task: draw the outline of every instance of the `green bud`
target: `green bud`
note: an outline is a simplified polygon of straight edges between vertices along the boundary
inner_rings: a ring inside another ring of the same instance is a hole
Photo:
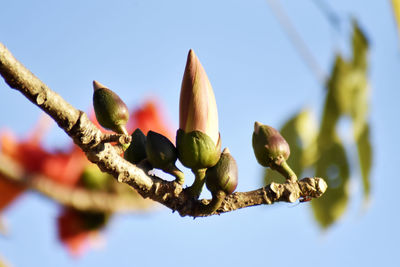
[[[132,139],[132,140],[127,150],[125,151],[124,156],[125,159],[134,164],[137,164],[146,158],[146,137],[143,133],[138,127],[131,135]]]
[[[207,169],[205,178],[207,187],[214,196],[218,191],[222,191],[228,195],[232,193],[236,189],[238,182],[238,170],[237,165],[235,159],[231,155],[229,149],[225,148],[221,155],[219,160],[216,165],[212,167]]]
[[[149,131],[147,135],[146,150],[147,157],[150,163],[156,168],[160,169],[164,169],[176,163],[177,157],[177,153],[175,147],[169,139],[162,135],[153,131]]]
[[[202,132],[198,131],[194,131],[187,133],[180,128],[177,133],[176,141],[179,159],[183,165],[194,170],[202,169],[211,167],[215,165],[218,161],[220,157],[221,142],[219,138],[217,145],[213,141],[208,135]]]
[[[171,174],[176,177],[176,182],[183,185],[184,179],[184,175],[175,165],[177,158],[177,151],[174,145],[169,139],[162,135],[153,131],[149,131],[147,135],[146,148],[146,153],[148,161],[152,164],[153,167],[163,170],[163,171]]]
[[[277,130],[267,125],[263,125],[259,122],[255,122],[254,131],[252,139],[253,148],[257,161],[263,166],[268,167],[279,172],[288,180],[294,183],[297,179],[296,174],[292,171],[290,167],[286,161],[290,154],[290,149],[288,144],[286,141]]]
[[[103,85],[96,81],[93,81],[94,92],[93,97],[93,104],[95,112],[96,117],[100,125],[105,128],[113,131],[117,133],[129,135],[125,126],[129,118],[129,112],[127,107],[125,103],[121,100],[119,96],[109,89]]]
[[[288,144],[286,141],[277,130],[267,125],[263,125],[259,122],[255,122],[254,132],[252,139],[253,149],[257,160],[262,166],[269,167],[276,164],[279,165],[284,161],[287,160],[290,154],[290,149]]]

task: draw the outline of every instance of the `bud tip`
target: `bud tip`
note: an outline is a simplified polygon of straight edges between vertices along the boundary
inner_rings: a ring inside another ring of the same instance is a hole
[[[94,91],[99,90],[97,89],[107,88],[107,87],[95,80],[94,79],[93,84]]]
[[[193,49],[190,49],[188,53],[188,57],[191,58],[195,57],[196,56]]]
[[[256,121],[254,125],[254,131],[257,135],[258,134],[260,126],[262,126],[262,124],[260,122]]]

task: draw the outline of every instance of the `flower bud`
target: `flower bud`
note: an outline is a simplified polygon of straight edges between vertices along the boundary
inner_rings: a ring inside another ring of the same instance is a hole
[[[189,133],[185,133],[183,130],[179,129],[177,132],[177,144],[178,154],[179,158],[183,165],[192,169],[201,169],[211,167],[215,165],[218,161],[220,156],[221,142],[219,139],[217,144],[215,144],[210,137],[202,132],[198,131],[193,131]]]
[[[147,135],[146,150],[147,157],[150,163],[156,168],[160,169],[164,169],[171,165],[175,164],[177,157],[177,153],[175,147],[169,139],[162,135],[153,131],[149,131]]]
[[[297,177],[286,161],[290,154],[290,149],[288,144],[286,141],[277,130],[267,125],[263,125],[259,122],[255,122],[254,132],[252,140],[253,148],[257,161],[263,166],[268,167],[281,173],[288,181],[293,182],[297,181]]]
[[[267,125],[263,125],[259,122],[255,122],[254,131],[252,139],[253,149],[257,160],[261,165],[266,167],[270,167],[275,164],[280,165],[283,161],[287,160],[290,154],[290,149],[288,144],[286,141],[277,130]]]
[[[121,100],[119,96],[109,89],[103,85],[96,81],[93,81],[94,92],[93,97],[93,103],[96,117],[100,125],[117,133],[129,135],[125,126],[129,118],[129,112],[127,107],[125,103]]]
[[[207,188],[211,191],[214,196],[218,191],[222,190],[227,195],[232,193],[236,189],[238,182],[238,172],[237,165],[235,159],[231,155],[229,149],[225,148],[221,155],[220,159],[216,165],[212,167],[207,169],[205,178],[206,180],[206,184]]]
[[[132,140],[127,150],[125,151],[124,156],[125,159],[134,164],[137,164],[146,158],[146,137],[143,133],[138,127],[131,135],[132,139]]]
[[[166,172],[171,174],[176,177],[176,183],[183,184],[184,180],[184,176],[182,172],[176,167],[175,163],[177,159],[177,152],[175,147],[169,139],[162,135],[153,131],[149,131],[147,135],[146,148],[146,153],[148,161],[152,164],[153,167],[160,169]]]
[[[218,119],[217,108],[214,93],[205,71],[193,50],[190,50],[188,56],[185,70],[183,78],[180,96],[180,123],[176,141],[178,152],[178,157],[184,166],[194,169],[198,169],[210,167],[216,164],[220,155],[220,137],[218,129]]]

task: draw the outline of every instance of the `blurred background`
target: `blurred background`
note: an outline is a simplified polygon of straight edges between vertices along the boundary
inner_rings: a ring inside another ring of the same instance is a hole
[[[184,218],[159,205],[141,201],[128,212],[111,214],[97,213],[85,214],[69,207],[65,207],[37,192],[10,183],[4,172],[0,175],[0,202],[1,214],[0,259],[7,266],[119,266],[188,265],[195,266],[248,265],[366,266],[385,265],[394,266],[397,259],[400,217],[396,201],[400,184],[395,167],[399,164],[396,152],[400,147],[397,142],[400,90],[400,45],[394,7],[400,1],[329,1],[325,0],[293,1],[286,0],[242,1],[124,1],[20,1],[2,2],[0,13],[0,41],[33,73],[75,107],[92,114],[92,81],[97,80],[117,92],[132,110],[131,127],[154,128],[172,137],[178,126],[179,94],[188,50],[194,49],[208,75],[216,96],[223,147],[228,147],[239,165],[239,191],[253,190],[280,178],[258,165],[252,151],[251,142],[254,120],[279,128],[291,145],[291,163],[300,177],[317,175],[326,178],[330,188],[323,198],[300,204],[277,203],[271,206],[252,207],[209,218]],[[68,188],[83,187],[88,191],[105,190],[111,194],[127,194],[135,201],[135,194],[108,181],[100,184],[90,179],[102,175],[86,163],[65,133],[42,117],[42,112],[18,92],[9,88],[2,80],[0,84],[0,116],[1,153],[16,161],[26,172],[44,174],[55,182]],[[190,171],[185,171],[188,185],[193,181]]]

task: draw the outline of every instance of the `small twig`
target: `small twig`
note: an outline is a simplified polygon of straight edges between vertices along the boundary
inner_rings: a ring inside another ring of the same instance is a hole
[[[116,142],[121,145],[128,144],[130,143],[132,139],[131,136],[126,135],[122,134],[112,134],[104,133],[101,137],[101,142],[104,143],[109,143]]]
[[[245,192],[236,192],[227,196],[218,209],[214,212],[210,214],[194,213],[188,214],[192,216],[199,217],[223,213],[238,209],[265,204],[270,205],[276,202],[287,202],[292,203],[301,198],[306,197],[318,198],[327,190],[327,183],[321,178],[315,177],[313,178],[304,178],[299,181],[293,182],[287,182],[283,184],[272,183],[262,188],[253,191]],[[209,203],[211,200],[202,200],[200,204],[196,204],[203,206]]]

